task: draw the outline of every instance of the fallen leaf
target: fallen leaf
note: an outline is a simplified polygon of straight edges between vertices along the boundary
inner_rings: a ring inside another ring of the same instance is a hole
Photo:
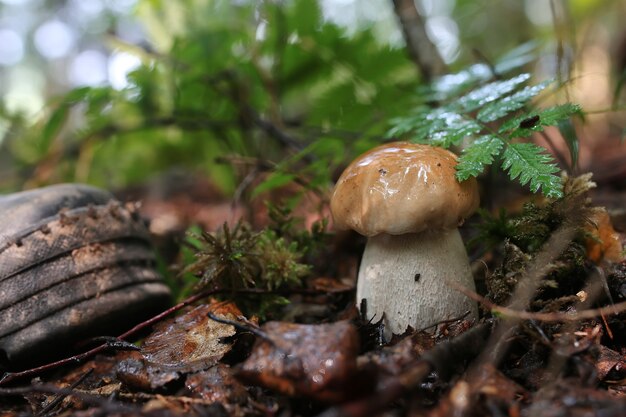
[[[356,329],[349,322],[338,322],[330,324],[308,325],[278,322],[268,322],[262,328],[268,339],[258,338],[255,343],[251,354],[241,367],[237,375],[248,382],[266,387],[291,396],[305,396],[324,401],[338,401],[348,396],[356,370],[356,358],[358,351],[358,338]]]
[[[238,404],[244,404],[248,401],[249,397],[248,393],[244,385],[239,382],[233,375],[230,367],[225,364],[219,364],[207,370],[188,375],[185,382],[185,386],[191,393],[193,397],[197,397],[210,402],[218,402],[225,405]]]
[[[231,320],[235,319],[242,314],[233,304],[218,302],[213,302],[208,305],[201,305],[177,317],[161,323],[151,335],[146,338],[140,352],[130,352],[127,357],[117,365],[117,377],[131,388],[148,390],[163,386],[170,382],[179,378],[182,373],[194,372],[209,368],[217,363],[231,348],[233,343],[227,339],[236,333],[234,326],[215,321],[207,317],[209,311],[219,317]]]
[[[234,326],[217,322],[207,317],[209,311],[219,317],[234,320],[242,314],[239,310],[233,310],[233,304],[215,302],[209,305],[201,305],[186,313],[162,324],[144,341],[141,352],[146,362],[166,370],[185,372],[191,372],[210,367],[219,361],[232,347],[232,342],[225,340],[236,333]]]
[[[626,377],[626,357],[619,353],[602,345],[598,345],[599,353],[595,364],[598,381],[604,381],[609,373],[613,371],[621,375],[621,378]]]

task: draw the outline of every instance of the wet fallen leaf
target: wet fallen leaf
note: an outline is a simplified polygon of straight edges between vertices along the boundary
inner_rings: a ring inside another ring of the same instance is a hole
[[[606,347],[602,345],[598,345],[599,353],[595,364],[598,381],[604,381],[612,370],[616,375],[613,376],[618,378],[615,379],[622,379],[626,377],[626,356]]]
[[[135,388],[144,389],[157,388],[179,378],[181,373],[193,372],[208,368],[216,364],[232,348],[232,342],[227,339],[235,334],[234,326],[217,322],[208,318],[207,314],[211,312],[218,317],[234,320],[242,313],[232,304],[214,302],[208,305],[201,305],[186,313],[162,323],[157,328],[145,341],[140,352],[131,352],[126,359],[121,361],[117,367],[117,375],[124,383]]]
[[[626,409],[626,398],[617,398],[606,391],[593,388],[581,387],[577,380],[563,379],[552,383],[538,391],[533,397],[531,405],[522,411],[522,417],[584,417],[591,416],[614,417],[623,417]]]
[[[478,415],[487,415],[488,411],[492,412],[496,411],[502,415],[507,411],[518,410],[520,402],[528,398],[528,392],[521,386],[506,376],[491,364],[487,363],[474,371],[465,379],[458,381],[450,390],[437,406],[428,411],[428,417]]]
[[[350,394],[350,385],[355,383],[351,379],[355,374],[358,349],[358,339],[356,330],[349,322],[338,322],[330,324],[308,325],[278,322],[268,322],[262,328],[269,340],[258,338],[248,359],[243,363],[238,375],[243,380],[275,390],[287,395],[311,397],[323,401],[338,401]]]
[[[231,320],[235,320],[241,313],[233,304],[219,303],[215,302],[209,305],[202,305],[159,326],[144,342],[141,352],[146,362],[172,371],[190,372],[204,369],[215,364],[226,353],[231,349],[232,342],[224,340],[235,334],[235,328],[231,325],[220,323],[208,318],[207,313],[211,312],[217,316]]]
[[[416,332],[402,339],[396,344],[372,351],[358,358],[359,367],[371,365],[375,365],[379,373],[392,376],[400,374],[409,364],[413,363],[425,352],[431,349],[435,344],[434,336],[426,332]]]
[[[207,370],[188,375],[185,382],[186,388],[191,392],[194,397],[202,398],[208,402],[217,402],[225,404],[244,404],[248,401],[249,395],[245,388],[233,375],[230,366],[223,364],[219,364]]]
[[[330,293],[342,292],[346,292],[354,290],[354,285],[333,278],[327,277],[318,277],[310,281],[313,289],[320,291],[324,291]]]

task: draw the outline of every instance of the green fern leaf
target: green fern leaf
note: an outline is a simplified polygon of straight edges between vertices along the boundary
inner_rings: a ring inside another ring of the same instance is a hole
[[[519,181],[523,186],[529,183],[531,191],[536,192],[540,190],[548,197],[558,198],[563,196],[562,186],[560,178],[554,174],[559,171],[552,157],[545,153],[545,149],[537,145],[530,143],[517,143],[513,144],[509,144],[504,151],[502,168],[509,171],[509,177],[513,180],[519,177]]]
[[[541,119],[541,124],[545,126],[550,125],[556,125],[563,120],[568,119],[574,115],[578,115],[582,114],[582,110],[580,106],[576,104],[570,103],[566,103],[564,104],[555,106],[544,109],[539,112]]]
[[[464,117],[454,112],[449,112],[442,108],[443,112],[438,112],[437,118],[437,122],[432,125],[427,134],[422,140],[427,140],[431,143],[446,148],[459,144],[464,138],[478,133],[482,130],[482,126],[473,120]]]
[[[528,137],[534,132],[543,131],[543,127],[557,125],[562,121],[570,119],[573,115],[582,113],[579,105],[568,103],[560,105],[553,106],[531,114],[522,115],[511,119],[504,123],[499,130],[499,133],[508,133],[509,138],[515,138]],[[524,122],[536,118],[536,122],[526,127]]]
[[[499,58],[495,65],[495,72],[498,74],[503,74],[522,67],[531,62],[537,58],[537,51],[538,43],[535,41],[530,41],[518,46]]]
[[[454,74],[443,75],[433,82],[430,90],[430,94],[426,94],[426,98],[431,101],[441,101],[446,100],[452,97],[456,97],[460,94],[479,83],[488,81],[494,76],[493,72],[489,66],[485,64],[475,64],[466,69]]]
[[[473,111],[508,94],[530,78],[530,74],[524,73],[510,79],[492,82],[472,91],[459,99],[457,103],[458,106],[462,111],[467,112]]]
[[[537,95],[553,82],[549,80],[536,85],[528,86],[512,95],[503,98],[487,105],[480,110],[477,115],[478,120],[483,123],[487,123],[495,121],[525,106],[527,102]]]
[[[385,135],[388,138],[394,138],[402,136],[417,129],[421,129],[425,125],[425,121],[430,113],[432,112],[432,107],[421,105],[412,110],[408,116],[397,117],[390,120],[391,127]]]
[[[494,157],[499,155],[504,145],[503,141],[495,135],[485,135],[477,139],[467,148],[463,150],[456,168],[457,171],[456,176],[459,181],[463,181],[476,176],[483,172],[485,166],[493,163]]]
[[[388,131],[387,137],[395,137],[410,132],[412,137],[412,141],[422,143],[428,143],[447,148],[454,144],[460,143],[465,137],[479,133],[483,128],[480,124],[473,120],[465,117],[444,107],[425,112],[419,113],[400,120],[395,119],[397,124]]]

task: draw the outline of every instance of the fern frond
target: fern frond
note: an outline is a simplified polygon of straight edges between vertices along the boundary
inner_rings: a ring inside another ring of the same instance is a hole
[[[519,177],[519,181],[523,186],[529,183],[531,191],[538,192],[541,188],[546,197],[559,198],[563,196],[561,180],[559,176],[553,175],[560,170],[554,162],[553,158],[547,154],[545,149],[537,145],[530,143],[511,143],[504,149],[502,169],[508,171],[510,179],[514,180]]]
[[[539,94],[553,82],[549,80],[536,85],[526,87],[513,95],[505,97],[498,101],[491,103],[480,110],[477,115],[477,119],[483,123],[489,123],[500,119],[513,112],[522,108],[533,98]]]
[[[564,104],[551,107],[532,113],[515,117],[502,124],[499,133],[507,133],[510,138],[515,138],[528,137],[534,132],[544,131],[544,126],[554,126],[565,120],[569,119],[574,115],[582,113],[579,105],[568,103]],[[523,122],[532,118],[536,118],[536,123],[526,127]]]
[[[486,135],[480,137],[473,142],[471,146],[463,150],[456,168],[457,169],[456,176],[459,181],[464,181],[471,177],[476,176],[483,172],[485,166],[493,164],[494,157],[499,155],[505,143],[498,137],[494,135]]]
[[[457,103],[458,106],[462,111],[467,112],[473,111],[482,107],[489,103],[493,102],[506,95],[515,89],[530,78],[530,74],[524,73],[510,79],[501,81],[495,81],[487,84],[474,90],[460,98]]]
[[[574,165],[578,154],[577,138],[571,124],[571,117],[583,114],[579,105],[567,103],[543,109],[533,109],[529,102],[553,83],[551,79],[535,85],[525,85],[530,78],[529,74],[523,73],[504,79],[499,71],[512,69],[529,61],[531,46],[526,46],[492,67],[480,63],[458,73],[444,76],[435,81],[422,98],[423,102],[410,116],[392,121],[393,126],[388,133],[388,137],[406,136],[411,141],[430,144],[446,148],[463,143],[464,147],[457,165],[457,180],[462,181],[479,174],[496,159],[500,159],[510,178],[530,187],[533,192],[540,192],[549,197],[561,197],[563,193],[561,180],[554,174],[560,171],[553,158],[542,147],[529,143],[516,143],[514,139],[529,137],[535,132],[543,131],[546,126],[557,126],[563,131]]]

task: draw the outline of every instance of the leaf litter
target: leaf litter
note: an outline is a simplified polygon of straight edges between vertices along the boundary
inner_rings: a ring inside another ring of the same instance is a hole
[[[283,310],[285,314],[298,305],[324,305],[323,315],[310,316],[305,313],[293,316],[308,323],[295,323],[280,315],[258,327],[255,317],[248,318],[232,303],[206,299],[171,319],[162,322],[139,344],[140,350],[98,356],[81,365],[43,374],[39,378],[0,388],[5,415],[34,415],[45,411],[46,415],[235,415],[330,415],[373,416],[389,412],[430,416],[621,416],[626,404],[626,331],[624,311],[605,315],[600,314],[569,322],[516,318],[516,309],[506,313],[490,312],[486,304],[480,322],[474,323],[459,318],[427,329],[410,329],[384,346],[376,336],[381,332],[380,324],[363,322],[354,308],[346,281],[326,274],[312,273],[305,286],[318,294],[293,293],[289,297],[293,305]],[[524,209],[519,215],[506,217],[508,237],[489,251],[487,279],[490,290],[479,286],[479,293],[498,305],[509,306],[511,293],[532,312],[544,314],[577,314],[593,307],[622,302],[626,297],[626,262],[603,258],[606,246],[591,261],[592,250],[585,249],[585,243],[604,241],[603,235],[624,238],[624,234],[587,215],[589,204],[584,197],[590,178],[566,182],[564,190],[567,199]],[[360,241],[337,236],[346,265],[336,265],[336,271],[352,271]],[[518,288],[532,284],[539,290],[518,294]],[[572,262],[572,256],[584,258],[582,263]],[[575,224],[587,231],[577,235]]]

